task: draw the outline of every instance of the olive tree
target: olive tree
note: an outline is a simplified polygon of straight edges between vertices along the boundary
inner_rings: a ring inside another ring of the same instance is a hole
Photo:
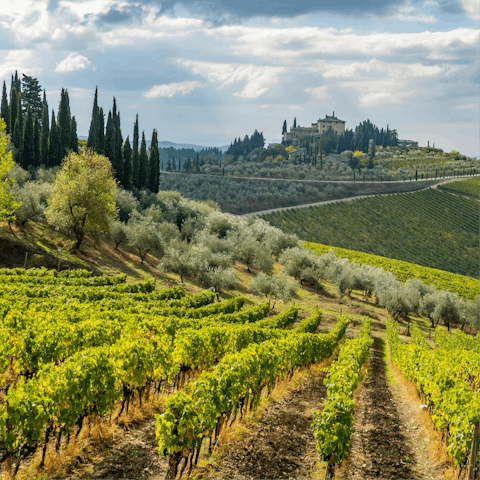
[[[117,250],[121,243],[128,243],[127,231],[127,227],[125,223],[116,219],[113,219],[110,225],[110,235],[115,243],[115,250]]]
[[[271,301],[273,300],[273,304],[272,308],[274,308],[277,300],[280,300],[285,302],[290,300],[295,296],[297,289],[297,284],[285,275],[271,276],[273,277],[268,276],[262,272],[261,272],[253,278],[249,285],[248,290],[251,293],[255,295],[262,295],[267,298],[270,306]]]
[[[128,244],[132,247],[137,250],[142,265],[148,253],[157,254],[155,255],[163,256],[164,252],[164,246],[160,234],[159,225],[150,218],[143,216],[137,212],[134,212],[126,227],[126,232],[128,240]]]
[[[28,221],[38,221],[43,219],[46,207],[47,207],[47,200],[51,192],[51,185],[44,182],[29,182],[20,187],[16,184],[12,185],[11,190],[17,200],[21,202],[20,207],[15,210],[16,224],[19,225],[23,225]]]
[[[168,273],[174,273],[180,276],[182,284],[185,277],[190,277],[195,275],[195,268],[194,255],[192,247],[186,243],[178,240],[174,240],[169,243],[165,250],[165,253],[161,261],[158,266],[158,270]]]
[[[458,296],[448,291],[442,290],[439,294],[437,298],[437,303],[433,312],[432,316],[438,320],[442,320],[447,327],[448,331],[450,330],[450,323],[461,323],[460,309],[459,307]]]
[[[111,164],[108,158],[86,148],[81,154],[72,152],[63,160],[61,169],[56,178],[51,196],[48,200],[48,206],[45,213],[48,222],[52,225],[59,228],[72,231],[76,238],[75,249],[79,249],[87,233],[99,230],[104,233],[108,233],[111,221],[116,217],[117,213],[115,202],[117,187]]]

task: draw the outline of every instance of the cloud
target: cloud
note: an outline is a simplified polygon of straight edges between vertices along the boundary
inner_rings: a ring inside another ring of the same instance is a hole
[[[240,91],[232,94],[240,98],[249,99],[257,98],[267,92],[271,87],[279,82],[279,75],[287,70],[284,67],[260,66],[249,64],[216,63],[187,60],[177,60],[180,64],[191,69],[194,74],[206,76],[209,81],[222,83],[222,87],[241,82],[245,82],[244,88]]]
[[[31,76],[39,75],[42,70],[41,66],[41,61],[33,50],[26,50],[18,49],[8,51],[3,59],[0,60],[0,78],[6,78],[18,71],[20,78],[22,73]]]
[[[460,3],[461,7],[462,7],[465,14],[466,15],[473,20],[480,20],[480,10],[478,0],[461,0]]]
[[[55,72],[60,73],[64,73],[71,72],[79,70],[84,70],[93,67],[91,63],[85,56],[72,52],[62,61],[58,63],[55,69]],[[95,67],[92,68],[95,70]]]
[[[176,95],[184,95],[192,91],[201,85],[201,83],[197,81],[186,81],[180,82],[153,86],[149,91],[143,93],[144,98],[153,98],[164,97],[171,98]]]
[[[402,5],[392,10],[392,14],[396,20],[407,22],[415,22],[434,23],[438,20],[432,15],[428,15],[422,11],[415,8],[411,6],[406,5]]]
[[[480,37],[480,32],[476,29],[463,27],[447,31],[411,33],[379,32],[354,33],[333,28],[305,27],[277,28],[269,28],[235,25],[209,29],[206,33],[225,43],[225,48],[235,54],[278,61],[284,64],[293,63],[298,67],[300,63],[311,64],[313,60],[331,55],[376,55],[395,56],[404,55],[410,58],[413,52],[433,58],[440,58],[444,54],[454,55],[460,50],[469,50],[475,55]],[[297,49],[285,49],[284,46],[294,42],[297,44]]]
[[[327,93],[328,87],[329,86],[318,86],[320,87],[306,88],[304,90],[305,92],[310,94],[313,98],[317,100],[321,100],[329,98],[331,98],[331,95]]]

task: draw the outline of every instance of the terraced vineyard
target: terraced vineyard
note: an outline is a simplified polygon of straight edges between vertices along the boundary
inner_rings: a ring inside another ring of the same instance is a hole
[[[0,405],[0,457],[7,469],[17,473],[23,459],[39,455],[41,471],[48,450],[65,448],[79,436],[86,421],[90,426],[93,418],[116,422],[135,399],[146,402],[161,390],[161,385],[185,386],[185,391],[178,391],[167,401],[165,413],[157,417],[157,436],[160,450],[170,456],[169,478],[175,478],[177,466],[183,458],[192,467],[193,454],[197,458],[204,438],[217,434],[224,420],[242,413],[243,405],[253,407],[263,395],[267,395],[277,380],[291,374],[297,367],[328,358],[344,333],[349,321],[343,317],[328,335],[315,335],[322,313],[315,312],[293,329],[299,309],[294,306],[268,318],[269,308],[266,302],[243,309],[244,297],[214,303],[217,294],[207,291],[189,297],[182,285],[156,293],[152,282],[126,283],[126,275],[92,278],[87,271],[67,271],[60,273],[43,269],[2,269],[0,273],[0,378],[2,387]],[[204,371],[196,382],[187,383],[189,376]]]
[[[480,200],[480,178],[472,178],[472,179],[450,182],[445,184],[439,185],[438,189],[439,188],[443,190],[470,196]]]
[[[479,234],[479,213],[478,202],[474,199],[465,198],[435,189],[430,189],[425,191],[364,199],[296,210],[288,210],[262,216],[270,223],[288,233],[294,233],[304,240],[382,256],[477,278],[479,274],[478,256]]]

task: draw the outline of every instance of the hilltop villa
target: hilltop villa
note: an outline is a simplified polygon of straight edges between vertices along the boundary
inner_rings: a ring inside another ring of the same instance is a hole
[[[346,121],[341,120],[336,117],[335,118],[334,111],[332,116],[326,115],[324,119],[319,119],[316,123],[312,123],[311,127],[303,127],[299,126],[290,128],[290,132],[285,132],[283,135],[283,141],[293,144],[297,144],[299,137],[305,135],[312,138],[321,138],[322,134],[331,126],[335,132],[339,135],[345,132],[345,125]]]

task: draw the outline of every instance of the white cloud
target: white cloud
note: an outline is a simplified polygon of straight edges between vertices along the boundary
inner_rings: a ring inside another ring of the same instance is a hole
[[[356,33],[330,28],[323,29],[318,27],[270,28],[237,25],[212,28],[204,33],[215,36],[225,44],[225,48],[235,54],[260,57],[298,66],[310,63],[315,56],[321,58],[326,55],[345,54],[380,55],[392,56],[401,54],[406,49],[409,56],[413,50],[433,58],[447,51],[455,56],[457,50],[464,50],[467,46],[475,50],[480,40],[480,33],[477,29],[462,27],[448,31],[409,33],[378,32]],[[294,44],[296,48],[288,48],[290,44]],[[308,56],[304,61],[303,56]],[[226,43],[229,39],[230,45]]]
[[[176,95],[184,95],[188,93],[201,86],[201,83],[197,81],[185,81],[181,82],[159,85],[153,86],[151,89],[143,93],[144,98],[152,98],[165,97],[170,98]]]
[[[480,20],[480,7],[478,1],[479,0],[461,0],[460,2],[463,8],[466,15],[470,18],[474,20]]]
[[[251,64],[243,64],[221,63],[205,62],[186,60],[177,60],[180,64],[191,69],[193,73],[206,76],[209,81],[213,82],[217,81],[222,83],[222,87],[240,82],[245,82],[244,88],[239,92],[234,93],[235,96],[246,99],[252,99],[260,96],[267,92],[270,87],[278,83],[279,79],[279,74],[285,71],[284,67],[259,66]]]
[[[296,105],[291,105],[290,104],[289,109],[294,110],[303,110],[303,107]]]
[[[422,11],[415,8],[409,5],[402,5],[392,10],[392,16],[397,20],[408,22],[415,22],[434,23],[438,20],[432,15],[428,15]]]
[[[321,72],[324,78],[331,78],[335,79],[344,78],[364,78],[365,76],[382,78],[389,77],[398,79],[423,78],[433,78],[442,76],[444,77],[457,72],[463,67],[460,66],[442,65],[425,65],[418,63],[411,64],[407,63],[391,63],[378,60],[375,58],[369,61],[361,62],[354,62],[347,64],[333,64],[325,62],[320,62],[310,69],[315,72]]]
[[[317,100],[321,100],[329,98],[331,98],[331,96],[328,92],[328,86],[318,86],[320,87],[306,88],[305,87],[305,92],[311,94],[313,98]]]
[[[55,72],[60,73],[72,72],[74,71],[87,69],[92,67],[91,63],[85,56],[72,52],[62,61],[58,63],[55,69]],[[95,67],[92,69],[95,70]]]
[[[432,0],[427,0],[424,2],[424,6],[438,6],[438,3],[436,1]]]
[[[7,78],[17,70],[21,77],[21,73],[32,76],[40,74],[42,70],[41,66],[41,60],[34,50],[23,50],[20,49],[16,50],[10,50],[3,59],[0,60],[0,78]]]

